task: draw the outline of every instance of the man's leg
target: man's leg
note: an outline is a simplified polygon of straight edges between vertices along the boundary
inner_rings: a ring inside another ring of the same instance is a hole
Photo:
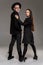
[[[22,62],[22,56],[21,45],[21,33],[18,33],[17,36],[17,49],[19,57],[19,61]]]
[[[24,45],[23,56],[24,61],[28,58],[26,57],[25,56],[28,48],[28,44],[24,43]]]
[[[8,60],[12,59],[13,58],[15,57],[13,56],[12,55],[13,48],[15,41],[15,39],[13,35],[11,41],[11,42],[9,46],[9,53]]]

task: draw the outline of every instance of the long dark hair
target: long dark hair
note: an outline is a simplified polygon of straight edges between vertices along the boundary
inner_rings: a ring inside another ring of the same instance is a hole
[[[30,11],[30,18],[33,19],[32,11],[29,9],[25,9]]]
[[[25,9],[30,11],[30,17],[32,21],[32,23],[31,30],[34,31],[34,24],[32,12],[30,9]]]

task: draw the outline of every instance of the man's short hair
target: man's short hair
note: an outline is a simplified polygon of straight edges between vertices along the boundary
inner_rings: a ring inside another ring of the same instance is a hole
[[[21,10],[21,3],[17,2],[13,4],[11,8],[12,10],[14,10],[13,7],[14,9],[15,5],[19,5],[19,6]]]

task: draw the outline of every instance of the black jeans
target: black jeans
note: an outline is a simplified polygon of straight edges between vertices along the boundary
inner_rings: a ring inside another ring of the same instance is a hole
[[[21,56],[22,55],[21,46],[21,33],[16,34],[18,35],[12,35],[11,44],[10,42],[9,49],[9,56],[12,56],[13,47],[15,43],[16,40],[17,42],[17,47],[18,55]]]

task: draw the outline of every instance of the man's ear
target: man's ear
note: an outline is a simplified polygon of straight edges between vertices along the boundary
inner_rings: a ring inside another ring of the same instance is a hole
[[[12,9],[15,10],[15,8]]]

